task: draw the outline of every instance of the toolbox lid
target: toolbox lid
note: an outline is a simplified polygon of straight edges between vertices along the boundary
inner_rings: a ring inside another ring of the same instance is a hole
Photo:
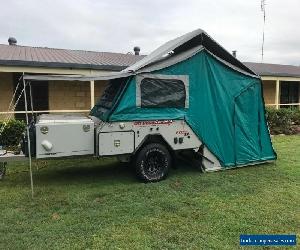
[[[38,119],[37,123],[39,124],[52,123],[93,123],[93,122],[88,116],[77,114],[43,114],[39,116]]]

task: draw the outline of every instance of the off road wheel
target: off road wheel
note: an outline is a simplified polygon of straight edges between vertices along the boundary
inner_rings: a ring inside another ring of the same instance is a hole
[[[135,161],[136,169],[137,176],[143,181],[148,182],[154,182],[162,180],[166,178],[168,174],[171,164],[171,158],[170,154],[168,150],[164,145],[157,143],[151,143],[142,148],[138,153]]]

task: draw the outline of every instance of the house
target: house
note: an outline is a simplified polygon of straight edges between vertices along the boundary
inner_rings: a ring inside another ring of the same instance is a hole
[[[8,45],[0,44],[0,117],[5,117],[8,115],[13,115],[17,118],[24,118],[24,98],[20,98],[17,103],[14,111],[7,108],[14,106],[14,103],[20,95],[22,88],[20,84],[14,96],[14,93],[21,75],[24,73],[28,74],[83,75],[96,75],[105,72],[119,71],[129,66],[142,59],[145,56],[139,55],[139,48],[135,47],[135,53],[129,53],[125,54],[119,53],[87,51],[24,46],[17,45],[16,40],[10,37]],[[35,113],[41,113],[50,112],[54,113],[67,112],[76,112],[87,113],[94,106],[95,102],[101,94],[106,85],[106,81],[92,81],[83,83],[58,81],[54,82],[50,81],[46,82],[36,82],[31,84],[31,90],[33,102],[33,108]],[[265,103],[277,108],[282,107],[299,106],[299,99],[300,67],[296,66],[271,64],[251,63],[247,62],[246,65],[262,77]]]
[[[0,116],[5,117],[12,113],[18,118],[24,117],[24,98],[20,98],[17,104],[14,112],[8,109],[12,99],[14,103],[20,95],[23,86],[20,84],[13,99],[14,93],[20,77],[23,73],[30,74],[81,75],[91,76],[106,72],[119,71],[134,63],[142,58],[139,54],[139,48],[135,46],[135,54],[131,53],[126,54],[118,53],[59,49],[38,47],[20,46],[9,40],[9,45],[0,44]],[[80,83],[76,82],[43,82],[31,83],[31,91],[32,95],[34,112],[39,113],[51,112],[55,113],[60,112],[89,112],[105,87],[105,82],[101,81]]]
[[[300,66],[274,64],[260,63],[244,62],[244,64],[250,68],[255,72],[260,75],[263,81],[263,87],[265,103],[268,106],[272,106],[276,108],[276,109],[286,107],[300,107]]]

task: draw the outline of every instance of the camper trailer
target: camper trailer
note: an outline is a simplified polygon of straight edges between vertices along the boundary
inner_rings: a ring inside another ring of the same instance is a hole
[[[268,162],[276,159],[276,155],[273,149],[266,120],[260,77],[225,50],[206,33],[199,29],[184,35],[168,42],[133,65],[120,72],[93,77],[73,76],[25,75],[23,81],[61,80],[72,81],[108,80],[108,86],[88,116],[68,115],[41,115],[36,122],[29,125],[28,134],[24,139],[23,148],[25,155],[39,159],[89,155],[97,157],[115,156],[121,161],[131,162],[135,167],[137,175],[141,180],[148,182],[158,181],[166,178],[175,157],[184,156],[196,163],[203,171],[213,171]]]

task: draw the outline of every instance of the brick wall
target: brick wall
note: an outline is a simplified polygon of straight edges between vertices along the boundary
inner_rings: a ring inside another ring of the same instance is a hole
[[[107,85],[107,81],[95,81],[95,94],[94,92],[95,98],[95,104],[97,101],[101,96],[103,92]]]
[[[276,81],[264,80],[263,83],[263,92],[264,96],[265,104],[274,104],[275,102],[276,85]]]
[[[12,97],[13,95],[13,77],[12,73],[4,73],[0,72],[0,112],[3,112],[7,111]],[[0,119],[4,117],[6,115],[1,115],[0,113]]]
[[[80,82],[58,81],[49,81],[49,109],[52,110],[90,110],[90,82]],[[105,86],[105,82],[101,81],[95,81],[95,101],[101,95]]]
[[[89,87],[89,83],[85,82],[80,82],[58,81],[49,81],[49,110],[84,110],[89,109],[90,104],[90,99],[89,94],[90,92]]]

